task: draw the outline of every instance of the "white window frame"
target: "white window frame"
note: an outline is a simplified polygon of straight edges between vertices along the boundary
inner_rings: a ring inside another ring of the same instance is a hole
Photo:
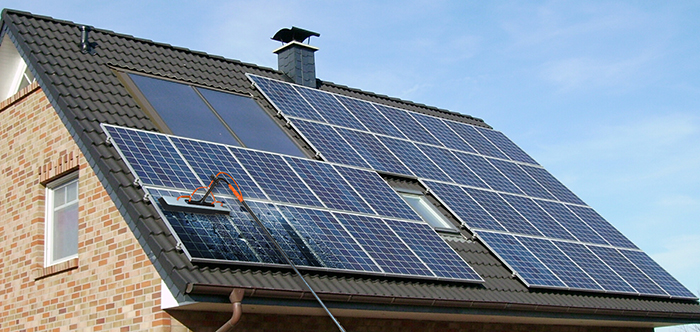
[[[458,228],[451,223],[427,198],[424,194],[416,192],[410,192],[407,190],[397,190],[400,195],[406,202],[425,222],[436,230],[441,231],[455,233],[459,232]],[[406,198],[411,198],[418,199],[420,203],[419,203],[429,215],[427,216],[417,211],[411,203]]]
[[[78,251],[74,254],[58,259],[54,259],[53,255],[54,233],[53,235],[54,223],[54,214],[55,210],[54,205],[54,192],[73,183],[78,183],[78,172],[74,172],[51,182],[46,185],[45,204],[45,230],[44,253],[45,266],[52,266],[78,257]],[[62,205],[67,206],[73,203],[79,205],[79,192],[80,188],[78,185],[78,188],[75,201]]]

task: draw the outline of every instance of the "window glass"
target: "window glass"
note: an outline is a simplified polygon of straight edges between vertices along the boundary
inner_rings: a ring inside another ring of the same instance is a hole
[[[434,228],[448,230],[456,230],[453,224],[446,219],[423,195],[412,194],[400,192],[400,194],[403,198],[422,218],[425,221]]]
[[[76,256],[78,252],[78,179],[74,179],[69,182],[54,186],[50,185],[47,188],[47,199],[46,256],[47,266]]]
[[[221,122],[191,86],[170,81],[152,78],[133,74],[129,74],[129,76],[173,133],[177,135],[233,145],[240,145],[227,128]]]
[[[289,155],[304,156],[300,150],[282,130],[270,117],[252,98],[203,88],[196,88],[209,103],[243,143],[246,147]]]

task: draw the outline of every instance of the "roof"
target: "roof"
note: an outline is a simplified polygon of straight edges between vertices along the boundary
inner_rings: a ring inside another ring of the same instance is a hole
[[[264,303],[266,298],[287,298],[293,306],[311,298],[290,270],[208,265],[194,265],[177,247],[177,242],[155,210],[144,197],[144,193],[115,149],[106,142],[101,123],[154,131],[158,128],[139,107],[116,74],[115,70],[134,71],[234,92],[249,94],[273,113],[273,106],[251,85],[245,73],[281,80],[288,80],[282,73],[272,69],[96,28],[90,32],[90,40],[98,44],[95,54],[82,53],[80,46],[80,24],[13,10],[4,10],[2,14],[2,35],[8,35],[37,79],[39,84],[159,273],[178,301],[227,302],[232,287],[246,288],[248,296]],[[304,273],[314,288],[332,307],[435,312],[556,317],[568,317],[574,319],[626,320],[668,323],[700,322],[700,305],[695,301],[566,291],[529,289],[511,275],[508,269],[480,243],[468,239],[469,233],[465,236],[445,236],[446,241],[486,280],[482,285],[475,285],[314,272]],[[489,128],[481,119],[318,80],[316,85],[322,90]]]

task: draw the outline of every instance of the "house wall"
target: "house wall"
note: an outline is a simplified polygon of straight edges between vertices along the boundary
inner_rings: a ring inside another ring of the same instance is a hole
[[[127,331],[182,331],[187,330],[160,308],[160,278],[104,189],[42,92],[35,83],[0,104],[0,274],[0,331],[97,331],[104,330]],[[44,268],[44,205],[45,187],[41,182],[79,167],[79,255],[77,259],[48,268]]]

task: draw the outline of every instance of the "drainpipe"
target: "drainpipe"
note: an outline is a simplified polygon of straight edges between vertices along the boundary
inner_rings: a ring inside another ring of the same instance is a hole
[[[232,304],[233,308],[232,317],[223,325],[215,332],[228,332],[233,331],[233,329],[240,319],[242,315],[241,302],[243,298],[244,294],[244,289],[234,289],[230,294],[229,298]]]

